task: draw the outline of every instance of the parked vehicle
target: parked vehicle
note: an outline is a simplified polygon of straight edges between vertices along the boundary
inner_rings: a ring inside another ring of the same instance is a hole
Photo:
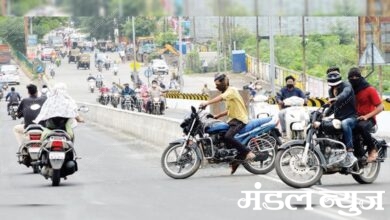
[[[237,161],[235,158],[238,153],[236,149],[229,148],[223,141],[223,137],[229,128],[227,123],[211,118],[209,115],[201,110],[197,111],[193,106],[191,112],[184,120],[180,126],[183,130],[185,137],[171,142],[164,151],[161,158],[161,165],[164,172],[169,176],[176,179],[183,179],[192,176],[199,168],[202,163],[203,167],[208,164],[229,163]],[[269,172],[273,169],[277,149],[277,145],[281,144],[280,138],[280,133],[276,127],[278,121],[278,117],[257,119],[252,120],[234,137],[253,152],[256,156],[253,161],[241,161],[245,169],[254,174],[265,174]]]
[[[380,166],[387,156],[387,143],[382,139],[374,138],[378,149],[378,157],[376,161],[371,163],[367,163],[368,151],[360,135],[354,135],[354,153],[358,160],[350,167],[343,167],[341,163],[345,158],[347,154],[346,146],[342,141],[342,136],[341,121],[334,119],[323,119],[323,113],[327,105],[324,105],[317,110],[312,112],[310,118],[310,122],[307,137],[303,140],[292,140],[285,143],[280,147],[276,157],[275,167],[278,175],[283,182],[292,187],[297,188],[302,188],[309,187],[317,183],[321,178],[323,174],[329,174],[340,173],[345,175],[350,174],[358,183],[365,184],[374,182],[378,175],[380,170]]]

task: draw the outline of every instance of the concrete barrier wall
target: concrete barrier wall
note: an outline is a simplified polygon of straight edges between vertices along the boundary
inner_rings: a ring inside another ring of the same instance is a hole
[[[83,105],[89,107],[89,112],[81,115],[88,121],[93,122],[118,131],[126,133],[152,143],[159,147],[165,148],[168,144],[170,142],[182,137],[182,130],[179,126],[183,119],[173,119],[162,116],[157,116],[141,113],[116,109],[98,104],[78,103],[79,105]],[[390,137],[390,112],[382,112],[377,117],[378,124],[379,128],[377,133],[375,135],[386,137]],[[178,108],[190,111],[190,105],[198,106],[198,103],[190,102],[187,100],[181,101],[177,100],[173,103]],[[272,113],[278,114],[278,110],[275,104],[272,109]],[[311,107],[308,109],[316,109]],[[167,100],[168,104],[169,107],[169,100]]]
[[[180,127],[181,120],[172,119],[161,116],[148,115],[141,113],[112,108],[96,104],[82,103],[78,103],[79,106],[83,105],[89,107],[89,112],[82,115],[87,122],[90,121],[121,132],[127,133],[162,147],[165,148],[168,143],[181,137],[182,137],[182,130]]]

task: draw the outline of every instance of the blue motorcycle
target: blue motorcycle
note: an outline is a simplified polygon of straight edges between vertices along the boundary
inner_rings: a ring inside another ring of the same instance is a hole
[[[223,140],[224,135],[229,128],[228,124],[219,120],[213,119],[210,114],[204,112],[201,109],[197,111],[193,106],[191,112],[180,125],[183,130],[185,137],[169,143],[169,145],[163,152],[161,160],[161,165],[164,172],[169,176],[175,179],[183,179],[192,176],[199,168],[202,163],[202,168],[207,164],[215,164],[237,162],[241,162],[245,169],[254,174],[265,174],[269,172],[274,168],[275,158],[278,146],[282,144],[280,137],[281,135],[277,127],[278,121],[278,117],[269,117],[252,120],[234,137],[239,141],[257,156],[252,161],[239,161],[235,158],[238,154],[237,150],[226,145]]]

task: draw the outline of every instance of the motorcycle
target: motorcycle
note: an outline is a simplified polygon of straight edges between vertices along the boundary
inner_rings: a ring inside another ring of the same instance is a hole
[[[119,70],[117,65],[115,63],[113,67],[113,72],[115,76],[117,75]]]
[[[1,101],[4,95],[2,88],[0,88],[0,101]]]
[[[127,110],[131,110],[129,109],[133,110],[133,106],[132,101],[133,103],[132,97],[129,95],[124,95],[123,98],[121,106],[121,108]]]
[[[307,122],[309,121],[309,116],[304,107],[304,99],[296,96],[292,96],[283,100],[284,105],[287,106],[286,111],[285,117],[286,125],[286,134],[288,139],[292,140],[299,139],[303,139],[305,138]]]
[[[95,80],[90,80],[88,81],[89,85],[89,89],[91,93],[94,93],[95,87]]]
[[[110,68],[110,63],[106,62],[104,64],[105,69],[108,71]]]
[[[38,155],[41,148],[41,136],[43,131],[43,127],[41,125],[37,124],[31,124],[25,129],[24,133],[26,134],[26,138],[22,145],[20,147],[17,154],[19,164],[23,164],[28,167],[32,166],[33,172],[34,173],[39,173],[40,169],[39,170],[39,165],[36,163],[34,163],[38,161]]]
[[[61,60],[58,56],[55,61],[56,66],[59,67],[61,64]]]
[[[108,104],[110,101],[110,96],[107,92],[103,92],[105,93],[102,93],[99,99],[99,102],[103,105],[108,105]]]
[[[96,80],[96,86],[99,90],[102,86],[103,84],[103,81],[101,80]]]
[[[118,93],[113,93],[111,96],[111,103],[114,108],[118,108],[117,107],[120,101],[120,94]]]
[[[151,112],[149,113],[156,115],[160,115],[162,114],[161,109],[161,99],[158,97],[154,97],[152,100]]]
[[[265,94],[263,95],[258,95],[254,96],[252,101],[249,104],[250,114],[250,118],[252,119],[265,117],[269,117],[271,114],[270,108],[271,108],[270,104],[268,102],[269,97]]]
[[[187,178],[196,173],[200,166],[204,167],[207,164],[213,164],[237,162],[235,158],[238,154],[236,148],[230,148],[224,143],[223,138],[229,127],[227,123],[214,119],[208,114],[201,109],[197,111],[194,107],[191,107],[191,112],[180,125],[186,137],[171,142],[164,151],[161,158],[161,165],[164,172],[169,176],[175,179],[182,179]],[[265,174],[273,170],[277,146],[281,144],[279,129],[275,128],[278,122],[278,117],[267,117],[269,118],[253,119],[234,137],[253,152],[256,156],[253,161],[241,161],[245,169],[254,174]]]
[[[10,115],[13,120],[16,120],[18,114],[17,111],[19,103],[13,102],[15,103],[13,103],[9,106],[9,110],[8,110]]]
[[[41,173],[46,179],[51,178],[52,182],[52,186],[59,186],[61,178],[65,179],[70,175],[76,172],[78,168],[76,160],[79,159],[74,148],[73,141],[72,137],[67,133],[65,129],[65,125],[69,119],[65,118],[58,117],[51,119],[55,125],[56,125],[54,129],[48,131],[43,137],[41,149],[38,156],[39,160],[36,162],[41,168]],[[88,111],[88,109],[82,107],[78,110],[83,111]]]
[[[319,181],[323,174],[329,174],[340,173],[345,175],[350,174],[358,183],[365,184],[374,182],[378,175],[380,170],[380,166],[387,156],[387,148],[388,146],[384,140],[372,137],[378,150],[378,157],[376,161],[371,163],[367,163],[368,152],[360,135],[354,135],[354,143],[355,149],[354,154],[359,160],[350,167],[343,167],[340,163],[345,159],[347,152],[345,144],[342,141],[342,133],[341,122],[336,119],[327,119],[323,118],[323,113],[327,105],[324,105],[318,109],[312,112],[310,118],[310,123],[308,127],[308,134],[304,140],[292,140],[282,145],[277,152],[275,166],[276,171],[281,180],[288,185],[295,188],[300,188],[309,187],[315,184]]]
[[[53,79],[55,75],[55,73],[54,69],[51,69],[50,71],[50,75]]]

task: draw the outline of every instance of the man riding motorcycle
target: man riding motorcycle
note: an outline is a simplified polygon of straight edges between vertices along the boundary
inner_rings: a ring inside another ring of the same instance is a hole
[[[329,90],[329,102],[331,105],[329,109],[325,112],[325,116],[329,116],[334,114],[334,118],[341,120],[341,125],[343,132],[343,141],[346,146],[347,150],[347,155],[345,159],[342,163],[342,167],[351,167],[357,160],[353,153],[354,149],[352,135],[352,129],[356,126],[356,121],[355,96],[352,87],[349,83],[342,81],[339,67],[330,67],[327,71],[327,78],[328,84],[331,88]]]
[[[147,102],[147,112],[151,114],[152,112],[152,103],[154,100],[158,100],[160,104],[160,113],[163,114],[164,114],[165,105],[164,104],[165,102],[162,94],[165,92],[158,84],[157,80],[153,80],[152,82],[152,86],[149,90],[148,92],[149,94],[149,99]]]
[[[279,115],[280,125],[281,123],[282,135],[284,137],[286,137],[286,119],[285,121],[286,115],[286,111],[287,105],[286,107],[283,101],[284,100],[291,97],[296,96],[301,98],[304,99],[304,103],[308,102],[304,94],[300,89],[295,87],[295,79],[294,77],[290,75],[285,78],[286,86],[284,87],[280,90],[280,94],[276,97],[280,110]]]
[[[253,153],[233,137],[249,122],[247,111],[243,100],[237,89],[229,86],[229,81],[228,77],[224,74],[217,74],[214,79],[217,88],[222,94],[216,97],[211,100],[201,103],[200,106],[202,109],[211,104],[220,102],[224,100],[226,107],[226,111],[220,113],[213,118],[217,119],[224,116],[228,116],[229,129],[224,136],[225,142],[228,146],[236,148],[239,153],[237,156],[237,159],[242,160],[251,160],[255,158],[255,154]],[[234,161],[231,165],[231,174],[235,173],[240,163]]]
[[[22,144],[24,137],[24,129],[28,127],[29,125],[34,124],[33,121],[41,111],[41,107],[46,100],[46,96],[42,96],[38,97],[38,91],[36,86],[32,84],[28,84],[27,87],[29,97],[23,99],[20,104],[17,111],[17,117],[19,118],[23,117],[24,119],[24,124],[19,124],[15,125],[13,130],[19,146]]]
[[[7,107],[8,115],[10,115],[10,106],[13,105],[18,105],[21,99],[21,98],[18,92],[16,92],[14,87],[11,87],[11,90],[6,96],[5,102],[6,101],[10,100],[9,101],[7,104]]]

